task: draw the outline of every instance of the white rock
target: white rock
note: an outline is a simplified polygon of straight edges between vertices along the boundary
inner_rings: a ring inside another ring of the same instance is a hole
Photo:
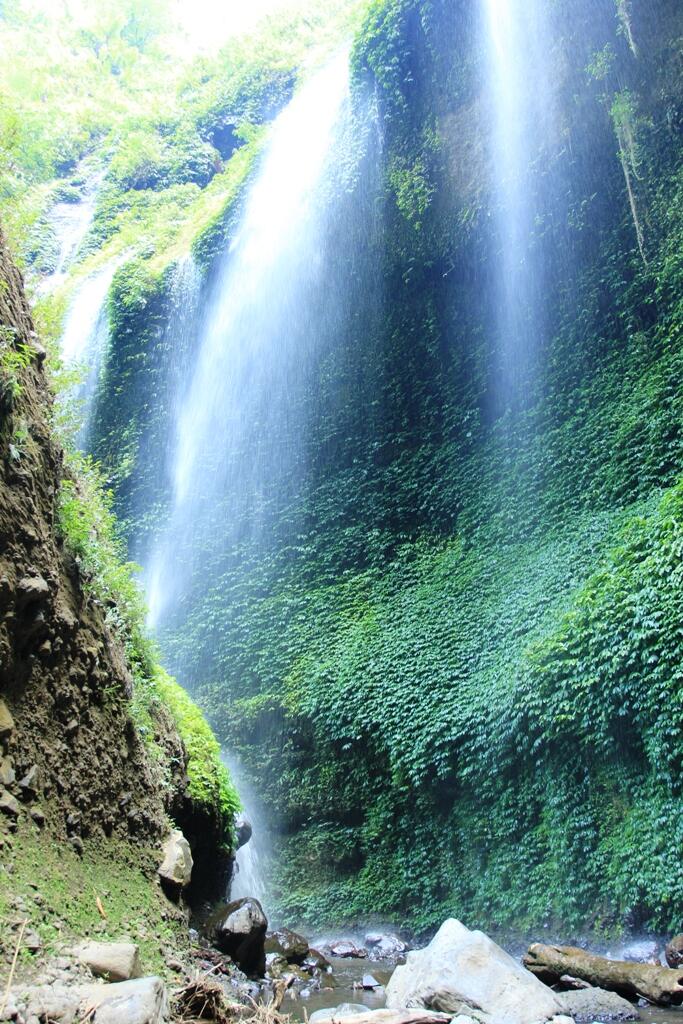
[[[95,1010],[91,1019],[94,1024],[161,1024],[168,1016],[169,1006],[167,990],[163,980],[153,976],[118,983],[88,987],[85,1003],[82,1008],[86,1013]]]
[[[420,1007],[455,1014],[461,1013],[483,1024],[543,1024],[567,1012],[558,997],[481,931],[471,931],[455,919],[449,919],[443,924],[430,944],[424,949],[408,953],[406,965],[396,968],[387,987],[387,1006],[394,1009]]]
[[[140,977],[141,973],[138,946],[132,943],[89,942],[77,948],[76,953],[79,960],[88,967],[95,976],[105,978],[112,982],[121,982]]]
[[[173,830],[165,841],[163,849],[163,860],[159,870],[159,875],[161,879],[175,889],[181,889],[190,884],[193,866],[193,861],[189,844],[180,830]]]
[[[352,1017],[358,1014],[363,1014],[368,1011],[368,1007],[362,1004],[344,1003],[337,1007],[320,1009],[311,1014],[308,1019],[310,1024],[324,1024],[333,1020],[340,1020],[347,1017]]]

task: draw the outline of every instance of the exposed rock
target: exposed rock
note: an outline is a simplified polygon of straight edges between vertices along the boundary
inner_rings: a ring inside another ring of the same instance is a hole
[[[110,985],[90,986],[85,993],[87,1008],[94,1008],[93,1024],[159,1024],[166,1018],[168,1011],[168,994],[163,981],[157,977],[146,977]]]
[[[367,951],[350,940],[336,940],[326,944],[323,948],[333,956],[341,958],[363,959],[367,957]]]
[[[310,948],[304,960],[302,965],[306,970],[311,971],[315,970],[326,971],[332,970],[329,962],[323,954],[314,948]]]
[[[45,815],[41,807],[35,806],[30,810],[30,816],[34,823],[40,828],[44,827],[45,821]]]
[[[0,758],[0,786],[9,787],[13,785],[16,780],[16,775],[11,760],[7,758]]]
[[[244,898],[226,905],[217,911],[210,919],[207,925],[208,935],[217,948],[231,957],[246,974],[252,977],[263,977],[265,973],[265,939],[267,928],[267,919],[259,902],[252,898]]]
[[[0,812],[10,818],[16,818],[20,812],[20,807],[18,801],[6,790],[0,790]]]
[[[244,815],[238,815],[235,819],[236,841],[236,849],[239,849],[248,843],[252,836],[253,832],[251,823]]]
[[[173,830],[167,838],[163,847],[163,860],[158,871],[162,885],[169,895],[176,896],[190,883],[193,869],[193,860],[189,844],[180,830]]]
[[[371,933],[365,936],[365,945],[368,950],[368,955],[371,960],[394,960],[404,955],[408,948],[407,944],[401,940],[398,936],[391,934]]]
[[[284,928],[267,934],[265,942],[265,953],[279,953],[288,963],[303,964],[309,952],[309,946],[306,938],[288,929]]]
[[[661,964],[661,947],[659,943],[653,940],[641,940],[629,944],[622,949],[620,959],[635,962]]]
[[[641,1019],[637,1009],[629,1002],[617,994],[601,989],[589,987],[584,989],[563,993],[559,996],[566,1012],[572,1016],[577,1024],[591,1024],[594,1020],[628,1021]]]
[[[20,609],[34,602],[41,602],[49,595],[50,589],[46,580],[40,575],[34,576],[27,576],[21,579],[17,586],[17,604]]]
[[[362,988],[366,990],[373,990],[381,987],[380,983],[370,974],[364,974],[362,980]]]
[[[368,1007],[362,1004],[344,1003],[335,1008],[325,1008],[314,1012],[309,1018],[309,1024],[326,1024],[334,1020],[341,1020],[348,1017],[352,1017],[361,1014],[366,1014]]]
[[[36,765],[33,765],[17,784],[21,792],[21,796],[24,801],[29,802],[35,800],[38,794],[38,769]]]
[[[406,965],[397,967],[387,987],[387,1006],[396,1009],[419,1006],[452,1014],[462,1013],[486,1024],[540,1024],[564,1013],[564,1008],[557,995],[532,976],[517,962],[482,932],[471,931],[455,919],[449,919],[443,924],[430,944],[424,949],[408,953]]]
[[[14,731],[15,725],[13,717],[4,700],[0,699],[0,741],[8,740]]]
[[[87,966],[95,976],[105,978],[113,982],[121,982],[140,977],[141,972],[138,946],[131,943],[89,942],[76,949],[76,954],[81,962]]]
[[[679,934],[672,938],[665,948],[665,958],[669,967],[673,969],[677,969],[683,965],[683,934]]]

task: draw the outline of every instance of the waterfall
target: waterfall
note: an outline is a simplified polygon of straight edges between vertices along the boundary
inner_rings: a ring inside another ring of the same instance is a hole
[[[326,201],[327,175],[336,169],[333,154],[342,112],[348,97],[348,53],[343,53],[309,81],[276,120],[263,161],[247,196],[238,228],[219,268],[200,323],[194,365],[187,384],[177,395],[177,423],[172,452],[172,486],[170,518],[150,557],[146,578],[151,625],[162,626],[186,595],[188,585],[214,555],[237,541],[241,531],[259,532],[269,495],[295,485],[302,459],[301,428],[291,395],[302,369],[335,316],[333,301],[325,308],[325,227],[329,211]]]
[[[547,7],[545,0],[484,0],[484,48],[492,130],[491,157],[498,256],[494,286],[496,328],[500,346],[500,397],[507,404],[532,372],[542,335],[543,269],[534,247],[533,235],[538,208],[533,179],[534,165],[547,158],[546,148],[553,135],[554,124],[553,69]]]
[[[87,443],[98,380],[109,335],[109,317],[107,299],[109,289],[115,273],[123,260],[119,259],[108,264],[102,269],[84,280],[73,296],[68,308],[61,339],[61,352],[64,363],[83,368],[83,378],[72,393],[80,406],[79,414],[80,428],[76,439],[79,447],[84,448]]]
[[[235,900],[246,897],[254,897],[260,901],[267,913],[270,912],[267,883],[270,848],[268,823],[257,796],[246,781],[240,766],[235,758],[224,754],[223,759],[229,770],[233,781],[239,792],[244,814],[252,829],[251,839],[237,850],[230,888],[230,899]]]
[[[52,208],[48,216],[48,220],[56,236],[58,247],[58,252],[54,268],[51,272],[40,280],[37,289],[39,295],[51,294],[65,282],[69,268],[77,256],[80,247],[93,221],[99,188],[103,175],[101,174],[90,180],[81,198],[76,202],[59,201]]]

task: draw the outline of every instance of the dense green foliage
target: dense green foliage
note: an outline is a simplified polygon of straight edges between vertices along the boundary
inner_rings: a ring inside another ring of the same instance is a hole
[[[682,927],[683,894],[680,890],[681,634],[683,285],[682,20],[675,0],[658,0],[624,26],[611,0],[552,5],[553,69],[561,118],[557,136],[528,157],[535,229],[525,256],[535,266],[543,344],[520,368],[515,388],[501,387],[502,350],[495,307],[496,197],[490,192],[490,112],[484,99],[476,20],[469,4],[442,0],[373,0],[351,56],[358,109],[372,96],[380,130],[357,133],[355,185],[341,195],[329,233],[329,252],[354,254],[331,274],[324,301],[342,320],[289,386],[287,401],[305,435],[295,464],[257,495],[264,528],[255,539],[247,527],[254,507],[230,494],[219,512],[238,543],[199,551],[192,587],[162,643],[170,662],[186,667],[221,738],[238,749],[281,833],[275,891],[282,916],[319,923],[382,914],[426,930],[453,912],[477,924]],[[98,408],[97,449],[111,473],[134,548],[144,548],[168,502],[169,482],[160,458],[169,431],[176,372],[184,373],[192,356],[193,332],[178,331],[176,270],[145,257],[118,272],[112,294],[112,351]],[[163,143],[163,134],[117,165],[120,196],[214,187],[187,176],[185,135]],[[192,109],[196,133],[222,124],[241,96],[252,128],[265,97],[288,95],[291,69],[284,61],[265,89],[259,72],[240,78],[227,103],[209,70]],[[208,275],[232,228],[235,206],[217,201],[194,246]],[[256,428],[249,457],[276,441],[265,422]],[[230,182],[237,200],[252,164]],[[154,171],[147,181],[129,179],[141,167]]]

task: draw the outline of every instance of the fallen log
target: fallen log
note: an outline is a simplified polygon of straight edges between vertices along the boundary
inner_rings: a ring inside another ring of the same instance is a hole
[[[450,1024],[454,1014],[445,1014],[418,1008],[401,1010],[384,1009],[370,1010],[366,1013],[359,1013],[349,1017],[342,1014],[338,1017],[333,1016],[335,1011],[331,1011],[331,1016],[326,1020],[326,1024],[352,1024]]]
[[[524,966],[540,980],[549,985],[557,984],[564,974],[587,982],[592,986],[614,991],[632,1000],[642,998],[661,1006],[678,1005],[683,1003],[683,970],[674,970],[660,965],[610,960],[574,947],[533,944],[523,959]]]

